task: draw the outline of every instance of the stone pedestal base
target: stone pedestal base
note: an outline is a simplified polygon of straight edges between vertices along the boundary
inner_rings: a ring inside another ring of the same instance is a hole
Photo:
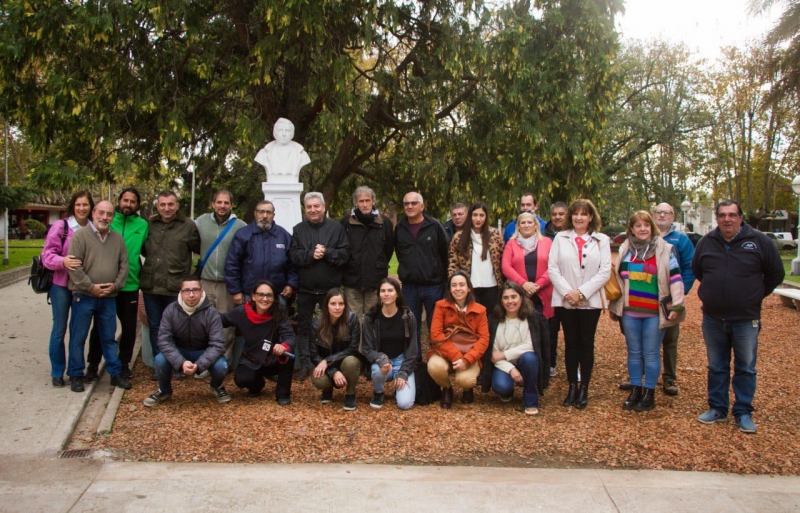
[[[275,209],[275,223],[287,230],[289,233],[293,233],[294,226],[302,221],[302,205],[300,199],[303,188],[303,183],[278,183],[262,182],[262,189],[265,199],[273,202]]]

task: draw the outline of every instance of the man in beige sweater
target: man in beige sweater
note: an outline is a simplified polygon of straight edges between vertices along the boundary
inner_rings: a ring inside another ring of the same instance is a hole
[[[103,355],[112,385],[126,389],[132,388],[130,382],[121,374],[122,370],[115,339],[116,325],[116,295],[126,282],[128,271],[128,256],[122,235],[109,229],[114,216],[114,208],[110,201],[102,201],[96,204],[92,213],[93,221],[86,230],[76,232],[70,242],[68,253],[81,262],[77,268],[69,271],[69,288],[73,295],[70,329],[70,349],[68,371],[72,392],[83,392],[84,352],[84,345],[93,320],[98,328]]]

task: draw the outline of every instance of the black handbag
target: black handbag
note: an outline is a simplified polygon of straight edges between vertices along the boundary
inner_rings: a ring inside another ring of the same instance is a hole
[[[45,267],[40,256],[33,256],[28,283],[32,288],[35,293],[40,294],[47,293],[49,302],[49,293],[52,286],[54,271]],[[62,248],[68,233],[68,224],[66,218],[63,222],[64,227],[61,239]]]

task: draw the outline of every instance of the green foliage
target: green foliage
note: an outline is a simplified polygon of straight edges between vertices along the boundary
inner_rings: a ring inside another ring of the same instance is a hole
[[[25,221],[25,227],[29,230],[31,238],[40,239],[38,238],[43,238],[46,233],[46,226],[38,220],[34,219],[29,219]]]
[[[485,199],[501,216],[509,213],[523,188],[557,200],[596,189],[603,178],[598,164],[603,130],[616,81],[609,68],[617,46],[612,21],[621,4],[620,0],[562,0],[520,1],[493,11],[478,1],[347,0],[312,2],[237,0],[225,3],[197,0],[67,2],[34,0],[6,0],[0,8],[0,107],[26,134],[40,157],[35,164],[33,178],[38,185],[69,189],[85,183],[166,180],[166,171],[190,183],[189,164],[197,170],[198,205],[206,204],[214,187],[229,187],[239,205],[247,210],[261,194],[262,169],[251,158],[269,139],[275,119],[286,116],[296,124],[295,140],[304,145],[313,160],[300,174],[308,189],[321,190],[338,212],[349,207],[348,194],[359,182],[373,185],[387,202],[398,203],[407,190],[420,189],[433,213],[443,213],[451,201]]]
[[[21,207],[32,200],[34,196],[34,191],[28,187],[22,186],[10,186],[0,185],[0,210],[6,209],[13,210]]]

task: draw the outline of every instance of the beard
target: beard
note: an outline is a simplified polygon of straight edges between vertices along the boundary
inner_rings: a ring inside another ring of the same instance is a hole
[[[264,231],[267,231],[271,229],[272,225],[272,223],[268,221],[264,220],[265,221],[257,221],[257,226]]]

